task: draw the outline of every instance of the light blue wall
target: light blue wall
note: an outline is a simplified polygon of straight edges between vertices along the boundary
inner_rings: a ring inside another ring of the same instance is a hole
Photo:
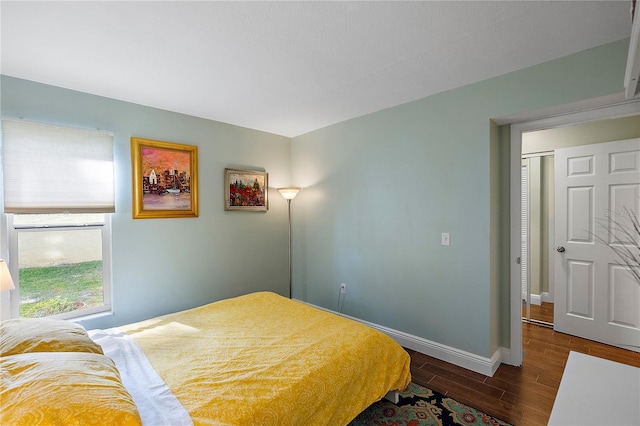
[[[291,184],[291,142],[288,138],[170,112],[3,76],[1,88],[2,115],[79,127],[104,129],[114,133],[116,192],[116,212],[112,218],[112,257],[114,315],[83,323],[88,328],[104,328],[142,319],[253,291],[270,290],[288,296],[288,228],[286,202],[274,188]],[[199,218],[132,220],[132,194],[130,140],[132,136],[194,145],[198,146],[199,188]],[[224,212],[224,167],[241,168],[263,168],[270,174],[270,208],[268,212]]]
[[[497,194],[491,203],[491,190],[505,190],[509,186],[490,182],[493,176],[508,176],[508,164],[500,154],[491,152],[490,122],[492,118],[598,97],[622,91],[628,44],[625,40],[516,72],[341,123],[294,138],[292,142],[294,183],[305,188],[294,201],[294,296],[335,310],[340,282],[348,284],[343,313],[485,357],[491,356],[499,344],[508,344],[509,299],[503,295],[509,291],[507,260],[491,258],[508,252],[508,248],[492,246],[492,241],[504,244],[504,235],[492,238],[497,217],[508,218],[508,212],[494,212],[492,229],[492,209],[508,206],[507,194]],[[451,246],[440,245],[442,232],[451,232]],[[493,136],[493,149],[507,146]],[[506,220],[502,232],[509,232]],[[503,174],[490,168],[501,167]]]
[[[113,326],[251,291],[266,290],[287,294],[287,227],[286,204],[273,188],[295,184],[305,188],[292,203],[294,230],[294,297],[335,310],[340,282],[348,283],[343,313],[482,356],[491,356],[498,345],[508,345],[509,291],[506,241],[508,210],[508,196],[505,183],[491,180],[508,177],[508,157],[498,151],[509,143],[491,135],[490,118],[621,92],[628,44],[626,40],[331,126],[292,139],[7,77],[2,78],[2,115],[114,131],[115,137],[117,212],[113,217],[113,271],[115,315],[84,323],[89,328]],[[131,174],[129,138],[133,136],[197,145],[199,150],[200,218],[193,219],[132,220],[131,215]],[[270,174],[270,209],[267,214],[223,211],[223,167],[264,167]],[[174,262],[158,261],[156,251],[175,250]],[[441,232],[451,232],[451,247],[440,246]]]

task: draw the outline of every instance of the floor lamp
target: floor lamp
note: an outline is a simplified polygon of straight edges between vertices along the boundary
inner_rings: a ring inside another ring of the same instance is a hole
[[[0,259],[0,291],[9,291],[15,289],[14,284],[5,260]]]
[[[292,297],[292,232],[291,209],[291,200],[293,200],[301,189],[302,188],[296,187],[289,187],[285,188],[278,188],[278,190],[281,194],[287,201],[288,207],[288,213],[289,235],[289,294],[290,300]]]

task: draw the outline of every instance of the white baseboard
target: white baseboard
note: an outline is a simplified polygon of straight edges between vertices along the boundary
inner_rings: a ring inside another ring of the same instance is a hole
[[[483,357],[455,348],[402,332],[374,324],[366,323],[366,324],[383,332],[405,347],[464,368],[489,376],[493,375],[500,365],[502,356],[501,349],[496,350],[490,358]]]
[[[509,348],[506,348],[502,347],[501,349],[500,347],[501,357],[502,363],[509,365],[513,365],[511,361],[511,352]]]
[[[503,357],[510,354],[509,350],[504,348],[498,348],[490,358],[483,357],[458,349],[393,329],[369,322],[314,305],[308,304],[317,308],[334,313],[369,326],[386,334],[397,342],[402,346],[450,363],[491,377],[503,361]]]
[[[534,305],[541,305],[542,302],[546,302],[553,303],[553,299],[548,292],[544,292],[539,295],[533,294],[531,296],[531,304]],[[526,294],[523,294],[523,300],[526,300]]]

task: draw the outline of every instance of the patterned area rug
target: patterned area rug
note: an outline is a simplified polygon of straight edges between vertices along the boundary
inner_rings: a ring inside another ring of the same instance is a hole
[[[383,426],[411,426],[436,425],[440,426],[453,425],[510,425],[506,423],[427,388],[411,383],[406,390],[400,393],[400,398],[397,405],[385,400],[377,401],[354,419],[348,426]]]

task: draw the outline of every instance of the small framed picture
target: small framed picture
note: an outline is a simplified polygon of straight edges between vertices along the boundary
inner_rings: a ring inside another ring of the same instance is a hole
[[[151,140],[132,137],[131,142],[133,186],[133,218],[173,218],[198,217],[197,146]]]
[[[268,211],[268,173],[259,171],[231,169],[226,168],[225,171],[225,210],[256,211]]]

